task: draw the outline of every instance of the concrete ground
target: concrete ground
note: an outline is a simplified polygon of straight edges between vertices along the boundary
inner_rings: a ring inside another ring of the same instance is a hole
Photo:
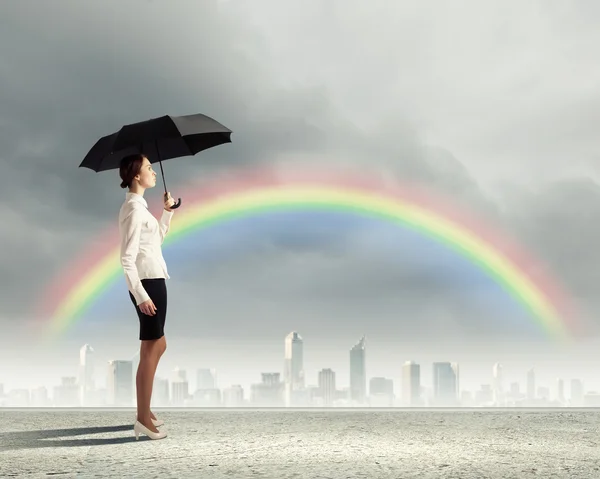
[[[598,438],[599,410],[339,410],[156,410],[157,415],[165,420],[169,437],[154,442],[145,437],[135,440],[132,428],[135,412],[131,410],[0,410],[0,477],[93,477],[252,478],[468,478],[600,478],[600,442]]]

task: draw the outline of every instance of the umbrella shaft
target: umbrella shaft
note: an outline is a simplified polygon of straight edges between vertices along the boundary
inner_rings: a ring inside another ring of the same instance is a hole
[[[157,139],[154,139],[154,144],[159,162],[161,173],[161,174],[163,181],[165,195],[167,192],[166,182],[165,179],[164,174],[161,157]]]
[[[164,173],[162,165],[162,162],[159,158],[159,163],[161,171],[161,173],[163,181],[164,189],[165,193],[167,193],[166,182],[165,183]]]

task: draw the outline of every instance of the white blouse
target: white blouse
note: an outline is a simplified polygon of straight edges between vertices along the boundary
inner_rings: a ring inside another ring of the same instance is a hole
[[[120,258],[128,288],[134,297],[138,305],[150,299],[141,282],[142,279],[159,278],[169,278],[165,261],[162,254],[161,246],[168,231],[173,213],[163,209],[160,222],[150,213],[146,200],[140,195],[133,193],[127,192],[125,201],[121,207],[119,214],[119,228],[121,241],[120,246]]]

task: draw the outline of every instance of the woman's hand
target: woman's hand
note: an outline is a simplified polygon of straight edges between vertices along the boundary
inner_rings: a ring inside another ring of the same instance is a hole
[[[174,199],[171,196],[170,192],[168,192],[164,194],[164,209],[169,212],[173,211],[171,208],[175,203]]]
[[[148,300],[142,303],[140,303],[139,308],[141,312],[147,315],[151,316],[155,315],[157,309],[151,299]]]

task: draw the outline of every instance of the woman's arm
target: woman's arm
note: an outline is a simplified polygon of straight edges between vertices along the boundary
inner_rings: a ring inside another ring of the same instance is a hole
[[[132,212],[125,218],[120,226],[121,243],[120,248],[120,254],[121,264],[123,268],[127,285],[136,300],[137,306],[150,299],[142,284],[137,270],[136,261],[139,250],[140,237],[142,225],[142,219],[140,213],[134,208]]]
[[[160,233],[161,244],[163,243],[169,229],[171,220],[173,215],[173,211],[170,207],[175,203],[169,192],[166,192],[164,199],[164,208],[161,217],[159,221]]]
[[[164,209],[163,210],[161,217],[159,221],[160,233],[161,244],[163,243],[166,236],[169,230],[171,220],[173,215],[173,211],[168,211]]]

